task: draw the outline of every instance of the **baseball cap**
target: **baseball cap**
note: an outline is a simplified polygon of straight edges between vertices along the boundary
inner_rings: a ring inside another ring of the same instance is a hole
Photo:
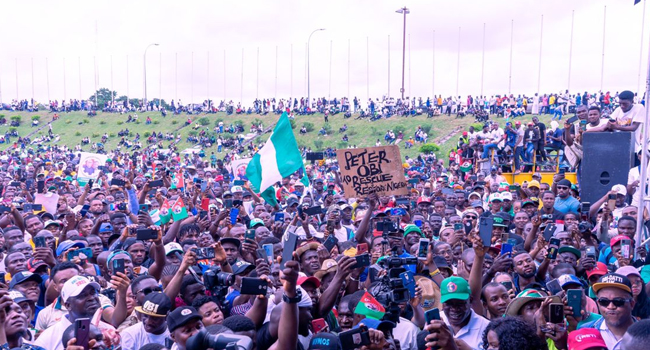
[[[612,247],[619,243],[620,241],[625,240],[631,240],[631,238],[627,236],[623,235],[616,235],[618,236],[614,236],[610,241],[610,247]]]
[[[171,333],[176,329],[184,325],[193,320],[202,320],[202,317],[195,308],[188,306],[184,306],[177,308],[168,315],[167,322],[168,328]]]
[[[287,203],[287,207],[290,207],[294,205],[298,205],[299,203],[298,199],[294,197],[289,197],[286,202]]]
[[[55,220],[49,220],[45,222],[43,227],[47,228],[48,226],[53,225],[60,227],[61,227],[61,223],[59,221]]]
[[[608,269],[606,265],[605,264],[601,262],[597,262],[595,267],[587,271],[587,277],[589,278],[594,275],[596,275],[600,276],[605,275],[608,273]]]
[[[42,282],[42,278],[37,274],[27,271],[21,271],[23,272],[16,273],[12,278],[9,285],[9,288],[12,289],[17,285],[23,283],[27,281],[34,281],[40,284]]]
[[[323,263],[320,269],[318,270],[314,273],[314,277],[318,278],[320,280],[326,275],[329,273],[336,272],[338,268],[338,263],[333,259],[326,259]]]
[[[424,234],[422,233],[420,228],[415,225],[411,224],[408,224],[404,229],[404,236],[412,232],[417,232],[420,236],[424,238]]]
[[[483,203],[481,201],[477,200],[476,201],[472,201],[471,204],[472,207],[475,208],[483,207]]]
[[[531,301],[536,301],[538,300],[543,301],[547,299],[547,298],[551,298],[554,303],[562,303],[561,299],[557,296],[554,295],[549,297],[542,291],[534,289],[525,289],[516,296],[508,306],[506,310],[506,316],[517,316],[521,308]]]
[[[618,192],[616,193],[619,195],[627,196],[627,190],[625,186],[620,184],[619,184],[612,186],[612,191]]]
[[[443,280],[440,287],[441,293],[441,303],[444,303],[452,299],[467,300],[470,296],[470,291],[468,282],[464,278],[460,277],[453,276],[447,278]]]
[[[489,200],[487,201],[492,202],[497,201],[502,202],[502,200],[499,194],[500,193],[494,193],[489,196]]]
[[[299,257],[307,251],[310,250],[317,250],[320,244],[316,242],[310,242],[304,241],[306,242],[301,243],[299,247],[296,250],[296,255]]]
[[[30,299],[26,298],[24,294],[22,292],[15,290],[9,290],[9,295],[13,300],[16,303],[20,303],[25,301],[29,302],[33,304],[34,302]]]
[[[423,203],[430,204],[431,204],[431,201],[429,197],[422,196],[417,199],[417,204]]]
[[[86,287],[91,286],[96,289],[98,293],[101,289],[99,284],[95,282],[91,282],[87,277],[77,275],[67,281],[66,281],[61,290],[61,297],[64,303],[71,297],[75,297],[79,295]]]
[[[255,266],[246,262],[242,260],[239,260],[233,264],[232,269],[234,275],[239,275],[245,272],[250,268],[254,268]]]
[[[43,266],[47,266],[47,264],[43,261],[33,257],[27,260],[27,269],[31,272],[35,272],[38,268]]]
[[[243,188],[240,186],[233,186],[231,189],[231,193],[236,193],[243,192]]]
[[[579,278],[578,279],[575,275],[569,274],[565,274],[561,275],[557,278],[558,282],[562,288],[564,288],[569,285],[573,284],[577,285],[581,287],[583,286],[582,283]]]
[[[222,238],[218,241],[222,243],[222,244],[227,243],[229,243],[234,245],[239,249],[241,246],[241,242],[239,239],[231,237],[224,237],[226,238]]]
[[[507,225],[505,223],[503,218],[499,216],[493,216],[493,226],[502,227],[507,227]]]
[[[59,243],[59,244],[56,250],[56,255],[59,256],[65,252],[66,251],[72,248],[84,248],[85,246],[84,242],[82,241],[74,241],[66,240],[64,241]]]
[[[620,289],[630,293],[632,288],[631,283],[627,277],[616,273],[610,273],[600,277],[599,281],[592,286],[593,291],[596,293],[601,289],[610,287]]]
[[[181,245],[175,242],[169,242],[171,243],[167,243],[164,247],[165,251],[165,255],[167,255],[175,251],[180,252],[178,253],[183,254],[184,252]]]
[[[509,192],[502,192],[500,195],[502,201],[507,201],[505,200],[512,201],[513,199],[512,194]]]
[[[318,288],[320,287],[320,280],[317,278],[312,276],[308,277],[306,276],[302,276],[297,279],[297,285],[301,286],[305,283],[310,283],[314,284],[315,287]]]
[[[567,252],[571,253],[577,257],[577,259],[580,259],[581,257],[581,251],[572,246],[566,245],[559,248],[559,253],[562,253]]]
[[[113,230],[113,228],[111,224],[107,223],[102,223],[99,230],[100,234],[102,232],[112,232]]]
[[[158,317],[166,317],[170,311],[172,307],[172,303],[170,298],[165,294],[161,292],[154,292],[146,295],[142,306],[136,306],[135,309],[137,312],[151,316]]]
[[[627,276],[634,275],[640,278],[641,278],[641,275],[639,271],[635,267],[631,266],[625,266],[617,269],[615,273],[623,276]]]
[[[341,350],[342,346],[340,342],[339,337],[333,334],[324,332],[316,335],[311,338],[309,345],[308,350]]]
[[[540,184],[537,180],[533,180],[528,183],[528,188],[535,187],[539,189],[540,188]]]
[[[264,224],[263,220],[258,218],[255,218],[251,220],[249,226],[251,229],[254,228],[256,228],[254,227],[260,225],[264,226]]]
[[[587,350],[593,348],[608,348],[598,329],[590,328],[583,328],[570,332],[568,335],[568,350]]]
[[[563,179],[557,182],[558,187],[559,186],[563,186],[570,187],[572,186],[572,183],[567,179]]]

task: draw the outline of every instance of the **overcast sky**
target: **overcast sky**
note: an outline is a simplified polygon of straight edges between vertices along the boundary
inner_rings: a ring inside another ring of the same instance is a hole
[[[280,1],[258,0],[232,1],[12,1],[3,1],[2,46],[0,53],[0,100],[5,103],[15,98],[31,98],[32,94],[38,100],[89,97],[96,86],[110,88],[133,97],[143,97],[143,54],[149,43],[161,44],[147,49],[147,94],[150,99],[162,95],[167,101],[178,97],[185,103],[202,101],[208,96],[217,101],[222,99],[249,102],[256,97],[307,96],[306,61],[306,43],[311,32],[319,27],[327,30],[313,34],[311,41],[311,97],[357,96],[362,99],[389,94],[398,97],[401,85],[403,16],[394,12],[404,4],[412,11],[407,16],[405,96],[454,95],[480,95],[482,86],[485,95],[508,93],[530,95],[538,91],[540,36],[543,14],[543,29],[540,91],[545,94],[570,88],[571,92],[600,90],[603,52],[603,20],[606,7],[603,89],[614,92],[626,89],[637,91],[639,75],[643,91],[648,64],[649,18],[641,47],[642,20],[645,1],[633,7],[633,0],[589,1],[548,0],[390,1],[386,0],[340,1]],[[572,12],[574,19],[571,72],[569,86],[569,70]],[[511,25],[514,19],[512,73],[510,80]],[[485,24],[484,73],[482,77],[483,29]],[[97,84],[95,80],[95,58],[97,67]],[[460,59],[458,53],[460,27]]]

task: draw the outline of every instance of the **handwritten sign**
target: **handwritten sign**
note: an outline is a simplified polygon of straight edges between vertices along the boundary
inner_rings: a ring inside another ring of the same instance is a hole
[[[337,150],[337,157],[341,174],[341,180],[347,198],[356,197],[364,197],[372,193],[376,193],[380,195],[408,195],[406,178],[405,179],[401,162],[401,158],[398,145],[387,146]]]

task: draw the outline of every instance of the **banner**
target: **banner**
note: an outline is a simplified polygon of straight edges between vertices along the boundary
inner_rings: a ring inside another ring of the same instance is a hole
[[[99,167],[104,166],[107,158],[107,155],[98,154],[82,152],[81,155],[80,160],[77,171],[77,180],[81,186],[85,186],[89,179],[96,180],[100,173]]]
[[[250,162],[251,158],[247,158],[243,159],[239,159],[231,161],[231,172],[233,175],[233,180],[240,180],[247,181],[246,172],[249,161]]]
[[[34,204],[40,204],[43,206],[43,210],[53,215],[56,215],[59,196],[58,194],[50,192],[44,194],[40,193],[35,193]]]
[[[337,150],[337,155],[341,176],[341,181],[343,185],[346,198],[359,197],[364,197],[372,193],[376,193],[380,195],[408,195],[407,184],[402,167],[401,158],[398,146],[393,145],[391,146],[386,146],[350,149],[341,149]]]

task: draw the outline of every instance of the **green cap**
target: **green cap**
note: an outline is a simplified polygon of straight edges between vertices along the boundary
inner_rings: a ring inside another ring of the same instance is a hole
[[[440,302],[444,303],[452,299],[467,300],[470,296],[470,290],[468,282],[462,277],[453,276],[447,278],[443,280],[440,287],[441,295]]]
[[[567,252],[571,253],[577,257],[577,259],[580,259],[581,257],[581,251],[572,246],[566,245],[559,248],[559,253],[562,253]]]
[[[503,218],[498,216],[494,216],[493,219],[493,226],[503,227],[507,227],[507,225],[505,225],[504,220]]]
[[[264,224],[263,220],[258,218],[255,218],[251,220],[249,225],[251,229],[258,225],[260,225],[264,226]]]
[[[408,224],[404,229],[404,237],[408,234],[412,232],[416,232],[420,234],[421,237],[424,237],[424,235],[419,227],[413,224]]]

